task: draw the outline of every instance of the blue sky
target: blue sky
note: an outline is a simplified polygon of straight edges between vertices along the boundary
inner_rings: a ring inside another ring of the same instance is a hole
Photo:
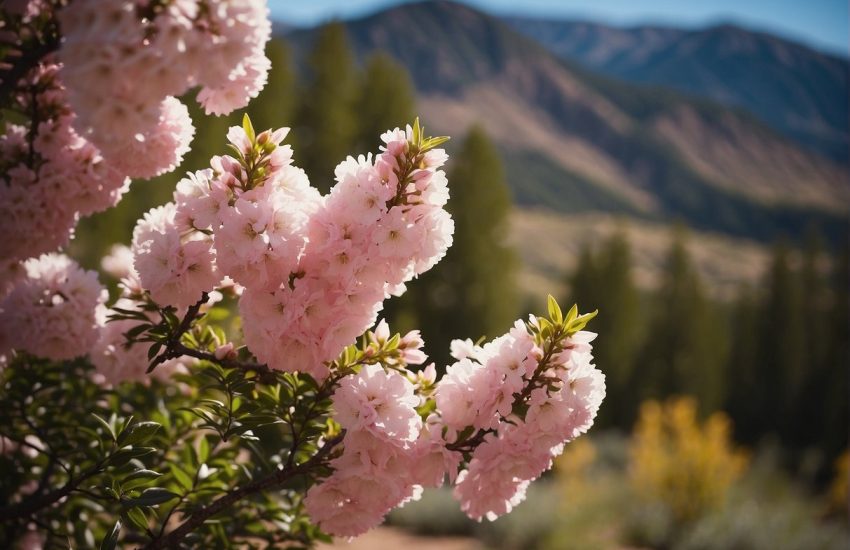
[[[547,17],[579,17],[620,25],[643,23],[658,23],[676,26],[697,27],[723,21],[730,21],[783,35],[822,49],[848,55],[850,36],[850,15],[847,0],[522,0],[462,0],[492,13],[528,15]],[[299,2],[288,0],[268,0],[274,18],[299,25],[313,25],[333,17],[346,18],[359,16],[408,0],[306,0]]]

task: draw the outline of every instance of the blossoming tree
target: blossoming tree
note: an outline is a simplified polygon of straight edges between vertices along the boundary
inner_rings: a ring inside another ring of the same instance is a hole
[[[323,197],[294,164],[285,129],[256,132],[249,118],[227,133],[231,154],[212,158],[208,169],[187,174],[174,191],[173,201],[149,211],[135,226],[131,247],[116,247],[102,266],[121,282],[111,299],[97,277],[60,252],[79,218],[114,205],[133,179],[171,171],[189,147],[193,131],[185,106],[175,97],[196,86],[207,113],[222,114],[244,106],[263,87],[269,64],[262,51],[271,31],[264,3],[256,0],[20,0],[0,7],[4,60],[0,70],[5,129],[2,136],[0,330],[0,544],[149,548],[306,545],[330,535],[354,537],[378,525],[390,510],[418,497],[423,488],[451,484],[463,511],[477,520],[509,513],[567,443],[589,429],[605,393],[603,374],[592,365],[591,333],[582,330],[594,314],[564,313],[550,297],[547,316],[516,322],[507,334],[480,345],[467,340],[452,343],[453,362],[440,379],[426,357],[419,332],[397,335],[379,318],[384,300],[404,293],[406,283],[437,263],[451,244],[454,225],[444,207],[449,198],[442,137],[427,137],[419,124],[385,132],[379,152],[340,162],[331,191]]]

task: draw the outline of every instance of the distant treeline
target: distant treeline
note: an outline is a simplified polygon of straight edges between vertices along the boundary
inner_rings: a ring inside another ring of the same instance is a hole
[[[570,297],[584,308],[601,310],[593,328],[601,334],[594,345],[598,364],[607,375],[608,396],[599,417],[600,424],[628,430],[632,425],[642,400],[680,394],[696,396],[704,413],[723,409],[733,417],[737,440],[752,445],[772,435],[798,459],[804,451],[823,466],[847,446],[850,313],[850,246],[829,262],[817,234],[810,234],[802,251],[796,252],[783,243],[775,245],[771,265],[760,285],[742,287],[735,304],[712,302],[686,250],[684,230],[679,229],[666,259],[658,291],[642,295],[633,283],[629,243],[623,235],[616,235],[595,250],[586,248],[574,273],[569,277]]]

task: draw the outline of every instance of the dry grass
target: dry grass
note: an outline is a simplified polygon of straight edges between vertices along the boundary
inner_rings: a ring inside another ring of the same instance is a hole
[[[585,243],[596,244],[608,238],[616,231],[621,230],[627,235],[632,247],[633,274],[638,285],[644,289],[654,289],[657,285],[671,241],[672,233],[669,226],[599,213],[564,215],[540,209],[516,209],[512,216],[511,242],[519,252],[523,263],[520,282],[523,292],[536,299],[550,293],[558,295],[565,291],[564,282],[565,274],[573,272],[582,247]],[[692,257],[712,294],[721,299],[730,299],[735,296],[743,283],[758,285],[770,261],[770,248],[753,241],[733,238],[717,234],[690,232],[687,244]]]

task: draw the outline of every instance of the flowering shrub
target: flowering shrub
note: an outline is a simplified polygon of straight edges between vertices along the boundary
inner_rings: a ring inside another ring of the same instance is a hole
[[[703,424],[698,421],[696,402],[690,398],[674,398],[663,404],[653,401],[646,402],[642,406],[631,449],[631,477],[638,496],[650,504],[661,504],[668,509],[676,522],[681,523],[695,519],[710,510],[719,508],[723,504],[732,485],[740,478],[748,461],[745,453],[732,446],[729,420],[723,413],[713,413]]]
[[[419,331],[395,335],[379,316],[384,300],[404,293],[406,282],[434,266],[450,247],[454,225],[444,207],[449,197],[442,137],[427,137],[418,123],[384,133],[379,153],[340,162],[330,194],[322,196],[294,164],[285,129],[256,132],[249,118],[227,133],[232,154],[211,158],[210,166],[179,181],[171,203],[152,209],[136,224],[130,249],[118,247],[104,261],[104,269],[120,279],[118,298],[110,305],[97,277],[54,249],[64,244],[78,216],[116,202],[129,176],[149,176],[176,165],[191,133],[184,105],[172,97],[195,85],[208,112],[224,112],[243,104],[261,88],[267,64],[259,58],[269,30],[263,3],[250,1],[74,2],[19,2],[3,8],[3,23],[21,51],[2,79],[13,107],[29,116],[25,125],[6,125],[3,191],[21,198],[3,202],[11,240],[0,308],[0,383],[1,541],[114,547],[119,543],[149,548],[308,544],[326,534],[353,537],[379,524],[390,510],[448,481],[463,511],[473,519],[496,519],[522,501],[529,483],[546,471],[566,444],[589,429],[605,394],[604,377],[592,364],[592,333],[582,330],[594,314],[580,315],[575,305],[566,315],[550,297],[547,318],[532,316],[490,342],[455,341],[443,378],[426,359]]]
[[[264,87],[270,63],[262,51],[271,31],[265,3],[257,0],[105,1],[95,0],[22,0],[5,3],[0,10],[0,45],[4,53],[0,74],[0,99],[4,108],[21,114],[24,124],[6,122],[0,145],[3,184],[0,189],[0,229],[6,237],[0,245],[0,257],[6,263],[34,257],[67,244],[78,219],[114,205],[128,188],[130,178],[147,178],[173,170],[188,150],[194,131],[186,107],[175,97],[200,85],[199,99],[208,113],[225,114],[246,105]]]

